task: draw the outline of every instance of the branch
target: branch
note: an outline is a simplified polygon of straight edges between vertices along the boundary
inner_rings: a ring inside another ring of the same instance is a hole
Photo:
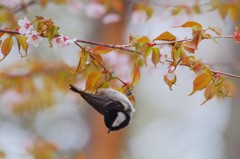
[[[124,87],[127,83],[122,80],[112,72],[109,70],[111,69],[109,69],[100,61],[94,56],[96,55],[94,55],[90,52],[88,52],[90,56],[96,60],[103,68],[103,69],[108,71],[109,72],[113,73],[114,74],[116,79],[118,79],[122,84],[123,82]],[[75,43],[76,45],[82,49],[85,49],[83,47],[76,42]]]
[[[26,4],[22,3],[23,4],[19,7],[14,8],[16,9],[12,9],[12,12],[15,13],[16,13],[26,8],[27,7],[32,5],[36,3],[38,1],[36,0],[32,0],[27,3]]]
[[[110,48],[117,49],[129,52],[134,53],[141,55],[143,54],[139,52],[134,51],[136,50],[127,49],[126,47],[133,47],[131,44],[121,45],[104,44],[102,43],[90,41],[82,40],[78,40],[75,42],[83,43],[87,44],[96,45],[102,46]]]
[[[220,71],[211,70],[211,72],[222,75],[231,77],[236,78],[240,78],[240,75],[238,75],[227,73]]]
[[[187,38],[189,39],[185,39],[173,41],[165,42],[157,43],[155,42],[149,44],[154,46],[157,45],[161,46],[162,45],[168,45],[173,44],[177,42],[181,42],[190,41],[193,39]],[[232,35],[226,35],[224,36],[220,36],[212,37],[210,38],[219,39],[232,39],[235,37]]]
[[[122,45],[117,45],[107,44],[91,41],[83,40],[77,39],[79,40],[76,40],[75,44],[82,49],[83,47],[77,43],[83,43],[87,44],[96,45],[102,46],[114,49],[117,49],[133,53],[140,55],[142,55],[142,53],[134,51],[125,47],[134,47],[130,44]],[[181,42],[193,40],[191,39],[182,39],[184,40],[179,40],[167,42],[158,43],[152,42],[154,43],[150,43],[150,45],[166,45],[173,44],[177,42]],[[210,70],[214,73],[217,73],[223,75],[236,78],[240,78],[240,76],[228,73],[223,73],[225,72]],[[232,39],[235,38],[231,35],[224,35],[226,36],[221,36],[213,37],[211,38],[220,39],[224,39],[224,38],[228,39]],[[0,32],[12,34],[21,34],[17,31],[7,30],[4,30],[0,29]],[[104,69],[109,71],[110,73],[110,70],[102,63],[92,54],[90,54]],[[116,77],[121,83],[125,84],[127,83],[123,81],[118,77]],[[167,61],[170,62],[172,61]]]

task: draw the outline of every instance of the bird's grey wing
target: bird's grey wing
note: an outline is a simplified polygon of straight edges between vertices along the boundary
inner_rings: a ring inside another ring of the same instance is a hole
[[[70,90],[71,90],[75,92],[80,94],[86,102],[87,102],[97,111],[103,115],[104,115],[105,111],[111,109],[121,110],[124,109],[122,104],[120,102],[116,101],[114,101],[103,96],[98,95],[85,92],[70,84]]]

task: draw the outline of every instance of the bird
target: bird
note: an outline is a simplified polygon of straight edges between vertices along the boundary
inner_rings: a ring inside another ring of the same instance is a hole
[[[103,115],[105,124],[108,129],[107,133],[109,133],[112,131],[116,131],[128,126],[132,118],[132,116],[135,111],[134,107],[130,101],[127,97],[127,96],[111,88],[101,88],[97,89],[96,94],[86,92],[71,84],[70,85],[70,90],[77,93],[93,108],[99,113]]]

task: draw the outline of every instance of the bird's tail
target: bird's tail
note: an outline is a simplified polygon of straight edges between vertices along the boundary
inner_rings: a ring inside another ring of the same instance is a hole
[[[74,91],[74,92],[82,94],[83,91],[78,88],[77,87],[70,84],[69,83],[70,87],[70,90]]]

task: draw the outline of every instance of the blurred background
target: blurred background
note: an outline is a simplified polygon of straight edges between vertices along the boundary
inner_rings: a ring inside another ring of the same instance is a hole
[[[240,129],[239,122],[240,118],[239,95],[234,98],[214,99],[207,102],[204,106],[199,106],[204,100],[203,92],[198,92],[191,96],[187,96],[192,90],[192,85],[195,75],[186,68],[177,68],[177,82],[172,92],[164,82],[163,76],[167,69],[165,65],[158,65],[156,69],[151,63],[146,67],[141,68],[142,77],[139,83],[133,91],[136,99],[136,110],[131,123],[128,127],[122,130],[108,134],[102,116],[96,112],[84,101],[77,95],[68,90],[69,83],[74,83],[83,90],[85,83],[84,77],[72,73],[77,65],[79,58],[79,49],[74,45],[56,50],[49,48],[48,42],[44,39],[38,48],[30,47],[26,58],[22,58],[18,55],[16,46],[7,58],[0,63],[0,94],[0,158],[15,159],[130,159],[238,159],[240,155]],[[177,5],[192,7],[196,2],[184,0],[178,1],[142,1],[152,3],[154,10],[153,16],[149,20],[144,14],[135,12],[131,9],[137,1],[127,0],[122,3],[124,11],[113,19],[114,23],[109,23],[100,16],[104,11],[91,4],[103,1],[89,1],[73,0],[68,1],[68,5],[57,5],[51,1],[43,8],[38,4],[44,1],[37,1],[33,4],[16,13],[16,18],[19,19],[25,16],[32,20],[37,15],[52,19],[59,26],[62,34],[81,39],[101,42],[111,44],[127,44],[129,34],[141,36],[145,35],[152,39],[165,31],[169,31],[181,39],[191,36],[191,29],[175,28],[187,21],[197,21],[205,27],[214,26],[222,28],[224,35],[232,35],[236,26],[239,22],[237,18],[234,22],[228,14],[224,21],[217,10],[212,11],[207,7],[210,1],[198,0],[201,11],[197,14],[185,11],[173,15],[174,9]],[[236,74],[240,74],[239,57],[239,46],[231,39],[219,39],[217,44],[209,39],[200,43],[196,56],[202,59],[214,69]],[[118,76],[128,81],[132,66],[128,54],[115,52],[104,55],[104,60]],[[21,2],[16,0],[8,1],[2,0],[1,5],[13,8]],[[169,54],[169,49],[164,46],[161,50],[161,54]],[[239,79],[231,79],[239,89]],[[239,1],[229,0],[221,3],[240,3]]]

